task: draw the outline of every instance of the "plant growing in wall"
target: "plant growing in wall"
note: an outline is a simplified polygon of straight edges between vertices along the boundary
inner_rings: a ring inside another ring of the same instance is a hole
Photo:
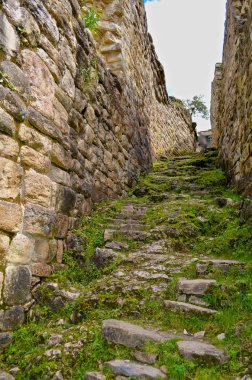
[[[93,8],[89,8],[87,12],[84,9],[83,11],[84,15],[83,20],[84,18],[85,27],[89,29],[90,31],[95,33],[97,30],[98,23],[102,16],[102,11],[98,9]]]
[[[90,65],[89,67],[83,66],[79,67],[79,70],[82,76],[83,86],[83,90],[85,90],[95,83],[98,78],[97,65],[97,61],[98,60],[95,59],[91,60]]]
[[[205,119],[209,119],[209,112],[207,107],[203,99],[203,96],[201,95],[199,96],[194,96],[192,100],[188,99],[183,101],[183,103],[186,109],[188,109],[192,117],[194,116],[195,117],[200,116]]]
[[[16,88],[10,80],[8,74],[4,73],[5,72],[0,71],[0,85],[1,85],[5,87],[7,87],[12,90],[14,91],[18,90]]]

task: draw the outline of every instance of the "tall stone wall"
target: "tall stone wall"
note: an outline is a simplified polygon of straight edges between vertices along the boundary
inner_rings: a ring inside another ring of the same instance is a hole
[[[1,0],[0,5],[0,308],[9,310],[4,313],[0,310],[0,328],[7,329],[10,318],[22,319],[24,304],[28,308],[32,302],[31,289],[40,279],[51,274],[54,262],[61,263],[65,239],[69,230],[75,227],[81,216],[90,211],[94,202],[107,198],[125,194],[141,171],[149,170],[155,153],[161,153],[194,149],[194,136],[191,131],[191,121],[169,104],[165,86],[163,70],[155,54],[151,39],[148,35],[143,4],[137,0],[115,2],[122,5],[113,14],[114,1],[107,1],[100,5],[104,11],[97,42],[84,26],[80,1],[72,0]],[[117,62],[117,49],[107,49],[104,40],[114,42],[117,31],[121,38],[121,58]],[[115,23],[106,24],[106,17],[110,8]],[[115,58],[111,52],[116,51]]]
[[[227,173],[231,184],[235,186],[238,190],[246,195],[252,196],[252,0],[227,0],[227,16],[225,30],[225,35],[223,57],[223,63],[216,65],[215,76],[212,86],[212,94],[211,117],[214,139],[220,150],[220,161]]]

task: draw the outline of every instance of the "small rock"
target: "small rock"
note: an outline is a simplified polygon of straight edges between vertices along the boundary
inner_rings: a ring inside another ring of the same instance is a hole
[[[180,311],[190,312],[194,313],[205,314],[216,314],[217,312],[216,310],[205,308],[187,303],[181,302],[179,302],[167,300],[165,301],[164,302],[166,307],[175,311],[179,310]]]
[[[63,338],[62,335],[52,335],[49,339],[47,345],[48,348],[50,348],[54,346],[58,345],[62,342]]]
[[[57,371],[54,375],[52,379],[53,380],[64,380],[62,373],[59,371]]]
[[[114,319],[103,321],[102,332],[104,338],[115,343],[121,344],[127,347],[140,347],[144,345],[148,341],[153,341],[158,343],[167,340],[162,336],[154,331],[147,330],[139,326],[128,323],[123,321],[115,320]]]
[[[215,347],[214,345],[197,341],[178,341],[177,344],[181,355],[189,360],[193,360],[199,358],[203,359],[206,362],[218,364],[224,364],[228,361],[228,357],[224,352],[224,351]]]
[[[118,258],[118,254],[111,249],[101,248],[96,248],[96,250],[93,257],[93,261],[95,265],[99,268],[104,268]]]
[[[0,353],[8,346],[11,344],[13,337],[12,333],[8,332],[2,332],[4,333],[0,333]]]
[[[181,279],[178,283],[178,291],[183,294],[192,295],[203,295],[205,294],[207,290],[213,286],[216,286],[217,282],[214,280],[197,279],[193,280]]]
[[[127,249],[129,248],[128,244],[120,242],[114,241],[110,241],[112,242],[107,242],[105,245],[106,248],[114,249],[119,250],[123,249]]]
[[[104,364],[115,374],[118,375],[123,375],[123,376],[136,378],[143,379],[166,379],[166,377],[163,372],[160,371],[160,370],[150,366],[129,361],[130,360],[113,360]]]
[[[225,337],[225,333],[220,333],[222,334],[217,335],[217,339],[221,341],[225,339],[226,335]]]
[[[217,197],[216,199],[215,197],[215,202],[219,207],[223,207],[233,205],[233,203],[234,203],[232,199],[228,198]]]
[[[57,349],[52,349],[45,351],[44,355],[49,358],[55,358],[60,357],[62,353],[61,354],[61,350]]]
[[[154,364],[157,358],[157,354],[153,353],[150,353],[137,351],[133,353],[133,357],[138,361],[147,364]]]
[[[196,333],[195,332],[194,337],[199,338],[203,338],[205,335],[205,331],[201,331]]]
[[[20,368],[18,367],[13,367],[13,368],[9,370],[9,373],[12,375],[16,375],[19,371],[20,373]]]
[[[86,374],[84,379],[87,380],[105,380],[106,378],[102,373],[96,372],[90,372],[86,373]]]
[[[58,326],[64,326],[65,324],[65,323],[64,319],[59,319],[56,324]]]
[[[0,380],[15,380],[13,376],[10,374],[6,372],[2,371],[0,371]]]

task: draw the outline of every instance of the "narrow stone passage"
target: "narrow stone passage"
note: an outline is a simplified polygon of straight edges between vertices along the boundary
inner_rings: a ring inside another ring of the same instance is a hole
[[[98,211],[100,225],[96,226],[98,236],[103,235],[90,256],[89,269],[81,271],[87,251],[85,225],[76,232],[76,237],[72,237],[72,259],[66,256],[65,267],[57,268],[54,278],[34,286],[33,293],[38,305],[29,311],[27,325],[17,331],[13,342],[2,354],[4,369],[18,379],[79,379],[98,380],[115,378],[121,380],[126,377],[144,379],[250,379],[252,358],[251,291],[251,224],[239,222],[242,199],[226,188],[224,174],[215,166],[216,151],[165,159],[154,164],[153,172],[142,178],[130,197],[101,207]],[[71,260],[76,260],[82,275],[76,280],[76,273],[68,272],[73,264]]]

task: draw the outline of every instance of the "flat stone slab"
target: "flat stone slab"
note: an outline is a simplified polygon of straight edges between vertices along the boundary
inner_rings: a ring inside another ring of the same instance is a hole
[[[161,342],[165,342],[167,339],[157,332],[148,330],[136,325],[131,324],[126,322],[112,319],[103,322],[102,330],[102,334],[104,338],[115,343],[123,345],[127,347],[131,347],[135,348],[138,347],[142,347],[147,341],[151,341],[159,343]]]
[[[122,375],[127,377],[131,377],[139,379],[166,379],[166,375],[158,369],[155,368],[151,366],[127,360],[113,360],[104,364],[115,374],[118,375]]]
[[[178,283],[178,289],[179,293],[190,295],[203,295],[212,287],[217,285],[217,283],[215,280],[201,279],[187,280],[189,279],[181,279]]]
[[[225,364],[229,359],[228,357],[223,350],[216,348],[214,345],[207,343],[196,341],[179,341],[181,342],[177,342],[178,348],[180,352],[181,355],[189,360],[202,359],[206,362],[208,363],[217,364]]]
[[[216,270],[229,271],[232,267],[237,266],[245,267],[245,263],[239,261],[233,260],[210,259],[205,259],[207,260],[200,260],[197,264],[196,268],[199,273],[203,273],[205,272],[211,267]]]
[[[167,308],[179,311],[192,312],[198,313],[201,314],[215,314],[218,312],[215,310],[198,306],[187,303],[174,301],[167,300],[163,302],[165,303],[165,305]]]
[[[106,378],[102,373],[98,372],[87,372],[84,378],[86,380],[105,380]]]

